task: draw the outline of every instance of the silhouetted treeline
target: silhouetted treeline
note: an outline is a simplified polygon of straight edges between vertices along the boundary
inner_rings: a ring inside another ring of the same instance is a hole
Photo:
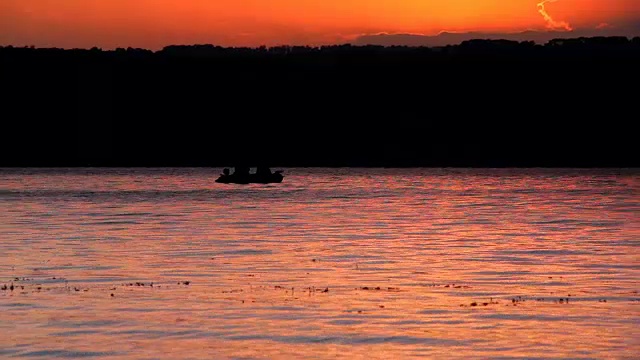
[[[74,50],[0,47],[0,81],[2,88],[3,145],[0,166],[227,166],[243,161],[254,164],[261,162],[280,166],[637,166],[635,125],[638,109],[640,38],[597,38],[557,39],[542,46],[529,42],[475,40],[441,48],[354,46],[247,48],[225,48],[208,45],[172,46],[156,52],[140,49]]]

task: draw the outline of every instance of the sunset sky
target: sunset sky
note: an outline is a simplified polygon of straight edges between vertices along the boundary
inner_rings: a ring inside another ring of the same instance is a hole
[[[381,33],[411,33],[431,35],[444,31],[516,32],[525,30],[566,29],[594,29],[598,28],[620,29],[621,35],[630,28],[637,29],[640,22],[640,0],[561,0],[545,3],[545,9],[550,18],[545,19],[538,6],[539,0],[260,0],[0,0],[0,45],[34,45],[40,47],[140,47],[156,49],[172,44],[210,43],[227,46],[248,46],[290,44],[302,44],[315,45],[348,42],[362,35]]]

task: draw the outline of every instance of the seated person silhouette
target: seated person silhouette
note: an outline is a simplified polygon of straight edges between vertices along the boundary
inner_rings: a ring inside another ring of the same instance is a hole
[[[234,175],[238,177],[248,177],[250,174],[250,168],[245,166],[236,166],[235,168]]]
[[[271,169],[268,167],[262,166],[258,166],[257,169],[256,174],[260,177],[268,177],[272,175]]]
[[[230,170],[227,168],[226,167],[223,171],[223,173],[225,176],[229,176],[230,174]]]

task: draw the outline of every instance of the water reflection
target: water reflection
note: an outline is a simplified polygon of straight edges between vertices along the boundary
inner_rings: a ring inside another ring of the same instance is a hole
[[[240,187],[213,183],[220,170],[147,170],[3,171],[0,175],[1,252],[0,285],[14,286],[14,290],[0,290],[0,356],[21,357],[170,358],[378,358],[426,356],[451,358],[518,357],[633,357],[640,349],[635,333],[640,317],[638,288],[640,231],[638,195],[640,181],[635,171],[515,170],[424,170],[288,169],[284,184]]]

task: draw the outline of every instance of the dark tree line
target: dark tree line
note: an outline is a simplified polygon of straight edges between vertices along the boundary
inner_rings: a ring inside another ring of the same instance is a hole
[[[209,45],[171,46],[155,52],[142,49],[75,50],[0,47],[3,132],[1,166],[230,166],[238,162],[266,162],[275,166],[636,166],[634,126],[638,105],[636,86],[639,82],[640,38],[597,38],[559,39],[540,46],[530,42],[475,40],[441,48],[359,46],[226,48]]]

